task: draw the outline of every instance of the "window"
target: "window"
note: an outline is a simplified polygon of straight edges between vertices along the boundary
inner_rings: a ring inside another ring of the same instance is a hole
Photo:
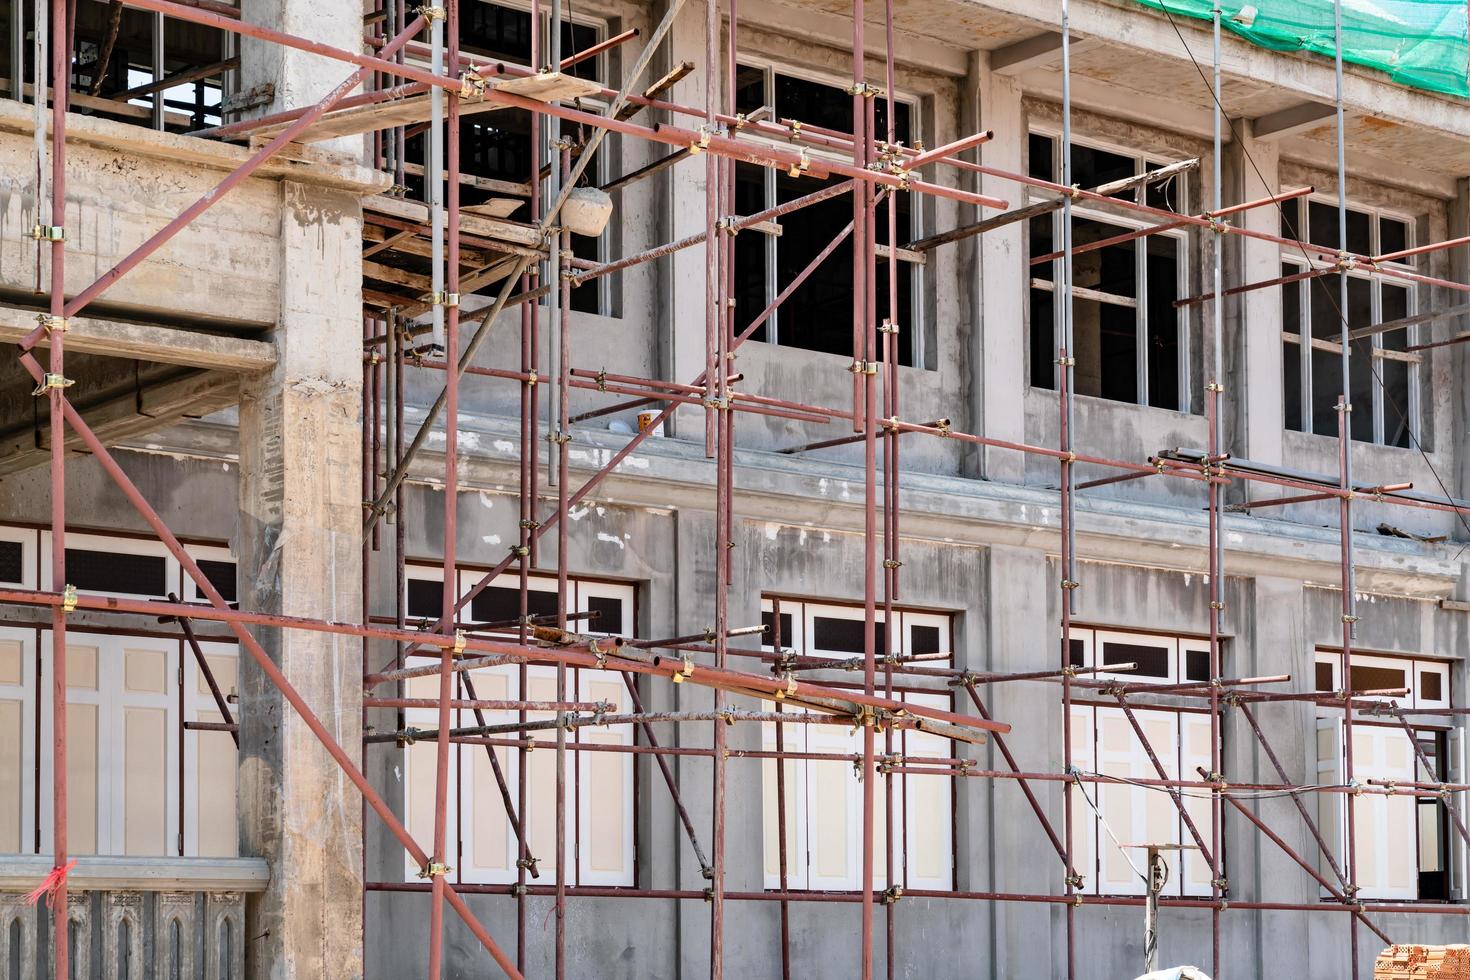
[[[1207,639],[1158,634],[1074,627],[1071,632],[1070,662],[1074,667],[1087,668],[1134,663],[1137,667],[1128,671],[1098,671],[1093,676],[1102,679],[1115,679],[1129,683],[1146,683],[1175,684],[1193,681],[1209,682],[1209,644]],[[1222,673],[1224,655],[1222,646]]]
[[[494,110],[462,114],[460,132],[461,206],[464,214],[533,222],[537,217],[529,211],[527,180],[531,180],[532,118],[528,110],[501,107]],[[462,5],[462,50],[467,54],[528,67],[530,61],[532,24],[529,10],[479,0]],[[417,282],[431,273],[426,257],[384,250],[376,252],[364,275],[370,280],[402,284],[407,276]],[[573,311],[607,315],[611,309],[611,278],[604,276],[572,289]],[[563,58],[600,43],[606,31],[602,22],[563,19],[562,28]],[[423,201],[423,167],[428,135],[420,134],[407,139],[404,151],[410,197]],[[572,234],[572,251],[577,258],[600,262],[607,260],[608,230],[596,239]],[[567,68],[567,74],[588,80],[606,77],[607,58],[598,54]],[[466,279],[473,278],[496,257],[494,252],[471,247],[465,250]],[[585,143],[592,133],[575,123],[562,121],[560,134],[576,147]],[[607,179],[604,149],[588,170],[583,181],[595,186]],[[600,113],[605,107],[597,98],[575,100],[571,106],[585,112]],[[541,160],[543,174],[548,173],[548,151],[543,149]]]
[[[1415,314],[1415,292],[1408,282],[1364,270],[1347,272],[1347,310],[1340,310],[1341,275],[1335,272],[1282,285],[1284,428],[1336,437],[1338,429],[1337,399],[1342,392],[1340,331],[1344,315],[1352,332],[1349,364],[1350,436],[1356,440],[1409,448],[1418,432],[1420,395],[1416,367],[1423,358],[1409,349],[1419,340],[1419,328],[1413,324],[1385,330],[1380,327]],[[1349,209],[1347,250],[1362,255],[1390,255],[1413,246],[1414,222],[1374,211]],[[1329,248],[1338,248],[1338,215],[1336,205],[1316,199],[1283,203],[1283,234]],[[1330,264],[1302,256],[1299,251],[1283,248],[1282,276],[1295,276]],[[1413,258],[1387,264],[1413,269]]]
[[[1084,881],[1081,891],[1088,894],[1144,894],[1144,881],[1134,869],[1145,870],[1146,850],[1128,845],[1153,843],[1186,845],[1186,849],[1162,852],[1170,874],[1163,894],[1175,896],[1210,895],[1212,874],[1167,789],[1116,782],[1099,782],[1069,787],[1075,817],[1072,844],[1075,866]],[[1123,780],[1157,780],[1159,775],[1122,708],[1112,706],[1075,704],[1072,710],[1072,761],[1077,769]],[[1209,715],[1199,712],[1129,706],[1169,779],[1199,780],[1195,767],[1212,770]],[[1183,796],[1184,806],[1201,833],[1207,833],[1211,808],[1207,793]]]
[[[522,753],[512,748],[516,735],[497,736],[498,745],[458,744],[451,747],[448,831],[455,882],[504,883],[516,881],[518,848],[487,754],[492,750],[509,785],[516,786],[522,758],[527,766],[528,805],[521,818],[543,879],[555,872],[555,732],[529,732],[540,750]],[[568,734],[567,781],[567,865],[572,885],[634,886],[634,755],[601,748],[636,744],[633,725],[575,728]],[[630,585],[572,579],[568,611],[597,611],[597,618],[573,621],[571,628],[583,632],[635,635],[634,588]],[[406,747],[403,767],[406,825],[418,839],[431,839],[434,816],[436,745],[430,739]],[[609,703],[609,713],[631,712],[631,698],[621,673],[574,669],[567,671],[568,700]],[[455,698],[483,700],[520,699],[519,667],[512,664],[455,673]],[[504,622],[519,618],[518,575],[502,575],[472,602],[465,622]],[[436,621],[441,612],[438,569],[409,567],[409,616]],[[526,700],[555,701],[556,668],[533,665],[527,669]],[[531,614],[556,611],[556,579],[533,577],[530,581]],[[406,682],[406,697],[438,699],[438,676],[424,676]],[[415,708],[405,711],[406,724],[424,731],[438,728],[438,708]],[[483,710],[486,725],[516,721],[515,710]],[[474,710],[458,709],[451,711],[453,727],[478,726]],[[484,573],[466,570],[460,573],[460,595],[477,583]],[[405,858],[405,880],[416,880],[420,869]],[[554,718],[554,712],[527,712],[531,720]],[[415,606],[414,585],[419,582],[420,604]]]
[[[852,759],[862,757],[862,732],[842,725],[789,725],[781,735],[787,752],[828,753],[834,758],[814,760],[783,759],[782,787],[778,787],[776,759],[763,760],[764,885],[769,889],[781,888],[778,789],[784,790],[788,887],[795,889],[861,889],[862,789]],[[950,776],[902,774],[884,777],[898,781],[894,784],[895,860],[901,876],[893,883],[907,888],[954,888],[954,781]],[[781,647],[798,655],[846,659],[863,653],[863,608],[764,598],[763,614],[775,623],[775,604],[780,603]],[[895,614],[898,621],[896,653],[905,656],[949,651],[951,635],[950,616],[902,609]],[[955,754],[950,740],[911,730],[894,732],[894,752],[920,765],[923,758],[949,758]],[[954,710],[949,691],[900,690],[894,695],[910,703]],[[880,784],[873,840],[885,841],[887,815]],[[886,863],[879,843],[874,888],[887,888]],[[763,725],[764,750],[776,750],[775,724]],[[765,649],[774,650],[769,632]]]
[[[236,856],[235,789],[236,749],[229,733],[185,730],[182,720],[221,721],[203,677],[183,643],[165,636],[134,636],[68,631],[67,674],[68,827],[70,849],[76,854]],[[51,848],[51,743],[54,720],[50,690],[52,651],[51,631],[0,627],[0,725],[7,733],[0,757],[0,797],[8,802],[0,818],[0,851],[45,853]],[[226,643],[203,643],[203,649],[225,694],[234,694],[236,647]],[[40,823],[34,821],[34,801],[39,801]]]
[[[1154,222],[1133,220],[1078,205],[1073,208],[1073,250],[1110,243],[1073,253],[1073,356],[1076,393],[1179,411],[1189,411],[1189,312],[1175,307],[1187,282],[1188,236],[1183,230],[1122,239]],[[1030,376],[1033,387],[1057,389],[1057,359],[1062,337],[1064,311],[1055,294],[1062,272],[1062,210],[1030,221]],[[1074,142],[1072,181],[1087,189],[1166,166],[1162,163],[1131,151],[1116,151]],[[1061,171],[1061,140],[1034,132],[1029,139],[1029,170],[1034,177],[1057,181]],[[1147,204],[1179,212],[1187,199],[1184,175],[1148,187]],[[1120,199],[1137,200],[1136,190],[1117,193]]]
[[[1368,899],[1446,900],[1451,897],[1449,838],[1446,809],[1440,797],[1369,793],[1353,797],[1359,897]],[[1352,733],[1353,779],[1362,784],[1370,780],[1440,782],[1450,780],[1448,757],[1453,734],[1435,726],[1416,726],[1410,735],[1400,724],[1355,715]],[[1407,694],[1369,696],[1408,707],[1431,710],[1450,707],[1449,664],[1440,661],[1354,654],[1351,661],[1353,691],[1408,690]],[[1317,783],[1338,786],[1346,782],[1343,710],[1334,706],[1319,706],[1317,722]],[[1348,795],[1340,793],[1317,793],[1317,804],[1322,833],[1340,860],[1345,851]],[[1319,651],[1315,654],[1318,691],[1333,692],[1341,689],[1341,652]],[[1323,857],[1321,872],[1331,880],[1330,864]],[[1417,741],[1428,767],[1419,760],[1414,749]]]
[[[804,208],[791,220],[744,232],[735,237],[735,326],[737,333],[757,317],[852,220],[851,195],[841,195]],[[848,356],[852,354],[853,251],[849,235],[752,336],[753,340]],[[852,130],[852,99],[846,83],[814,80],[784,69],[742,63],[737,72],[737,112],[748,113],[769,105],[775,119],[799,119],[802,123],[848,133]],[[921,267],[908,252],[900,252],[898,267],[898,298],[896,309],[889,309],[888,262],[879,255],[876,288],[878,322],[896,322],[899,364],[921,367]],[[736,163],[735,210],[745,217],[818,191],[825,182],[747,163]],[[919,237],[919,217],[907,192],[894,195],[899,246]],[[907,101],[895,101],[895,140],[911,146],[915,137],[915,107]],[[880,139],[886,138],[888,101],[880,97],[875,104],[875,127]],[[887,243],[887,203],[878,206],[877,242]],[[811,158],[820,159],[822,151],[810,150]]]

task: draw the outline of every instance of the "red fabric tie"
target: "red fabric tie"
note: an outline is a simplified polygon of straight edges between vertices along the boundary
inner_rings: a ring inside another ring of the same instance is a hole
[[[64,866],[54,868],[46,877],[39,886],[27,895],[25,900],[27,905],[34,905],[42,896],[46,896],[48,906],[52,905],[52,898],[60,889],[67,875],[76,864],[76,860],[72,859]]]

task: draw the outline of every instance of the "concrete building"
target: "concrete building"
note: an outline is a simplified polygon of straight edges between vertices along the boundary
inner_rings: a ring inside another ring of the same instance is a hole
[[[1464,729],[1470,477],[1463,322],[1467,248],[1430,247],[1470,234],[1470,117],[1463,102],[1349,63],[1341,76],[1348,238],[1340,242],[1334,60],[1223,36],[1217,160],[1211,23],[1119,0],[1071,3],[1065,73],[1059,5],[999,0],[905,0],[867,4],[861,41],[877,139],[934,149],[988,129],[992,138],[909,174],[894,147],[855,181],[884,199],[855,212],[849,190],[730,235],[710,233],[709,174],[729,188],[716,219],[756,215],[837,183],[852,160],[852,5],[751,0],[718,7],[713,50],[703,2],[557,4],[569,26],[550,32],[551,2],[459,0],[459,50],[490,84],[458,100],[460,266],[439,278],[430,95],[373,72],[367,90],[395,96],[329,111],[221,196],[210,192],[292,120],[249,121],[318,104],[354,70],[322,49],[233,33],[241,22],[372,56],[417,9],[290,0],[75,3],[61,209],[52,208],[54,144],[33,71],[57,50],[50,3],[0,3],[0,337],[18,356],[62,300],[107,287],[64,325],[65,390],[0,358],[0,969],[8,977],[50,976],[56,919],[22,900],[57,863],[53,628],[65,617],[69,963],[77,978],[420,976],[431,941],[431,885],[340,764],[349,759],[432,858],[435,804],[440,674],[364,684],[404,656],[395,628],[442,634],[447,527],[470,655],[513,642],[528,613],[553,637],[532,650],[588,652],[587,637],[669,638],[660,667],[568,670],[520,659],[454,674],[456,728],[501,727],[450,747],[440,874],[526,976],[674,978],[711,975],[712,909],[731,976],[862,977],[861,892],[875,894],[871,962],[901,977],[1068,977],[1109,978],[1143,973],[1142,843],[1168,844],[1158,958],[1231,977],[1366,977],[1383,942],[1470,942]],[[900,660],[887,691],[913,710],[979,716],[966,685],[1010,731],[952,738],[898,719],[866,758],[858,708],[834,726],[691,720],[565,727],[564,849],[557,849],[557,709],[576,715],[774,710],[771,702],[705,687],[716,656],[745,673],[857,693],[873,647]],[[380,630],[227,622],[80,435],[57,451],[49,421],[58,398],[69,403],[227,601],[245,612]],[[706,414],[707,322],[743,328],[776,307],[733,357],[737,411],[707,453]],[[591,235],[546,233],[561,153],[613,202],[607,228]],[[472,344],[449,446],[435,403],[447,379],[435,316]],[[1059,206],[978,234],[945,237],[986,217],[1122,180],[1124,205],[1074,195],[1069,249]],[[443,921],[443,976],[497,975],[483,944],[451,909]],[[871,505],[862,438],[865,424],[899,461],[895,500]],[[346,755],[335,758],[233,630],[248,630]],[[548,64],[554,32],[563,62],[537,111],[494,92]],[[559,255],[575,287],[489,313]],[[649,400],[679,408],[584,496],[567,501],[638,433]],[[108,271],[199,199],[209,205],[125,275]],[[1074,486],[1128,472],[1092,460],[1129,461],[1155,475],[1058,493],[1068,452]],[[876,800],[873,888],[863,874],[865,763]],[[889,356],[854,352],[854,295]],[[1350,360],[1350,439],[1338,438],[1339,363]],[[599,266],[688,238],[694,246],[608,272]],[[700,130],[707,98],[742,115],[738,125]],[[1343,601],[1345,496],[1356,586]],[[1215,706],[1210,691],[1298,695]],[[386,480],[427,418],[399,492]],[[587,114],[628,121],[597,146]],[[567,894],[561,942],[554,893],[559,852]],[[1133,204],[1196,218],[1129,239],[1164,218]],[[405,61],[431,71],[427,27]],[[1281,200],[1210,223],[1222,204]],[[64,494],[63,582],[52,514]],[[862,411],[864,385],[902,400]],[[1209,304],[1203,293],[1286,278]],[[1002,683],[989,675],[1048,671],[1053,678]],[[1351,677],[1343,677],[1344,615],[1351,619]]]

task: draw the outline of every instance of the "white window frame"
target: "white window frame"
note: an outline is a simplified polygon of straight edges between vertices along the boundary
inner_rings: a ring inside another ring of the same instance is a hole
[[[1088,675],[1099,679],[1116,680],[1131,684],[1148,684],[1163,685],[1189,683],[1208,684],[1209,680],[1190,682],[1186,677],[1188,652],[1209,652],[1209,642],[1206,638],[1098,627],[1073,627],[1070,634],[1072,640],[1083,642],[1083,667],[1092,668],[1104,665],[1098,660],[1106,643],[1125,643],[1160,647],[1169,650],[1169,675],[1165,677],[1148,676],[1131,671],[1116,672],[1101,671]],[[1127,661],[1110,661],[1116,663]]]
[[[10,585],[17,585],[26,589],[37,589],[37,570],[41,531],[33,528],[0,525],[0,541],[18,542],[22,547],[22,567],[21,582],[4,583]]]
[[[239,563],[237,558],[228,547],[205,545],[185,545],[186,552],[196,561],[204,560],[230,563],[236,567],[236,590],[237,601],[242,592],[239,580]],[[188,572],[179,564],[180,587],[179,593],[185,603],[209,604],[210,601],[199,588],[198,584]]]
[[[129,708],[162,709],[165,713],[165,818],[163,855],[177,855],[181,829],[178,821],[180,729],[178,691],[180,640],[71,630],[67,635],[79,645],[97,647],[97,690],[89,691],[68,687],[68,704],[94,705],[97,709],[97,775],[96,852],[101,855],[125,855],[127,776],[125,734],[126,713]],[[165,654],[165,690],[162,694],[126,691],[124,652],[129,646]],[[38,753],[41,764],[41,852],[51,852],[54,805],[50,753]],[[40,697],[41,745],[51,745],[55,726],[51,697]],[[52,666],[52,631],[43,629],[40,634],[43,685],[49,690]]]
[[[1103,881],[1104,861],[1117,858],[1119,844],[1127,848],[1122,866],[1130,864],[1142,873],[1147,851],[1134,845],[1156,843],[1185,845],[1185,851],[1164,851],[1162,857],[1170,871],[1164,894],[1179,897],[1211,895],[1211,871],[1164,786],[1144,787],[1109,780],[1070,787],[1074,810],[1073,861],[1084,881],[1081,890],[1084,894],[1144,895],[1144,881],[1130,870]],[[1072,707],[1072,761],[1078,769],[1139,780],[1158,780],[1158,773],[1120,706],[1082,703]],[[1129,705],[1140,727],[1169,726],[1172,744],[1162,745],[1152,736],[1149,743],[1170,779],[1199,779],[1194,766],[1211,767],[1208,714],[1178,709]],[[1170,828],[1160,841],[1149,834],[1147,816],[1150,802],[1168,807]],[[1209,820],[1209,799],[1184,796],[1183,805],[1198,829]],[[1127,748],[1106,747],[1103,726],[1126,733]],[[1190,737],[1203,734],[1205,745],[1189,752]],[[1100,820],[1083,794],[1104,814]]]
[[[89,595],[129,599],[144,598],[166,600],[168,583],[177,585],[181,571],[178,561],[161,542],[154,540],[68,531],[65,535],[64,544],[67,549],[88,550],[158,557],[164,560],[165,593],[88,592]],[[52,582],[53,535],[44,529],[41,533],[41,590],[46,591],[60,591],[62,586]]]
[[[862,788],[847,760],[783,760],[788,814],[787,887],[794,890],[817,889],[853,890],[862,888],[859,860],[862,833]],[[955,802],[953,779],[946,775],[900,774],[894,789],[895,865],[904,888],[949,890],[955,887],[956,844],[953,819]],[[781,648],[805,656],[851,659],[853,652],[820,649],[814,646],[814,623],[817,616],[863,623],[863,607],[780,598],[782,615],[791,614],[794,637],[782,636]],[[786,752],[826,752],[854,755],[862,753],[862,732],[848,727],[832,725],[790,725],[783,731],[783,745]],[[846,872],[821,874],[817,847],[835,842],[818,840],[812,824],[831,825],[813,817],[831,803],[832,797],[816,778],[840,773],[844,837],[837,842]],[[763,878],[766,889],[780,889],[776,777],[777,759],[762,759]],[[942,651],[952,654],[952,617],[945,614],[895,608],[896,629],[890,624],[889,636],[899,638],[895,653],[901,656],[908,652],[914,626],[939,626]],[[910,730],[897,730],[894,751],[908,757],[950,758],[955,753],[950,740]],[[920,826],[919,819],[937,817],[943,826],[939,862],[945,870],[924,872],[914,866],[914,858],[937,828]],[[953,711],[953,697],[941,691],[895,692],[896,699]],[[916,794],[942,786],[948,802],[936,815],[932,806],[917,804]],[[880,842],[872,887],[888,888],[887,865]],[[762,724],[763,747],[768,752],[776,749],[776,725]],[[875,827],[875,842],[885,839],[880,812]],[[771,597],[762,597],[762,612],[773,613],[775,604]],[[764,649],[774,651],[771,635],[763,638]]]
[[[1294,330],[1286,323],[1283,299],[1282,343],[1298,345],[1300,416],[1302,429],[1287,429],[1314,435],[1312,352],[1320,350],[1340,358],[1342,346],[1334,340],[1312,337],[1312,300],[1325,286],[1314,278],[1282,285],[1282,290],[1297,290],[1299,320]],[[1420,353],[1395,351],[1384,346],[1382,332],[1371,335],[1371,361],[1375,362],[1371,378],[1373,433],[1370,444],[1385,445],[1388,408],[1378,364],[1389,359],[1409,364],[1407,413],[1411,447],[1418,445],[1421,433]],[[1412,282],[1358,268],[1348,271],[1348,277],[1370,282],[1371,323],[1382,323],[1382,287],[1386,284],[1402,289],[1407,293],[1406,317],[1417,314],[1419,303],[1418,290]],[[1354,205],[1348,209],[1370,217],[1370,238],[1374,255],[1381,251],[1380,220],[1385,218],[1406,225],[1406,248],[1416,246],[1417,223],[1414,217],[1387,209]],[[1300,249],[1281,247],[1281,265],[1294,267],[1291,275],[1334,266],[1308,249],[1305,257]],[[1328,204],[1336,211],[1338,201],[1317,195],[1303,199],[1298,211],[1301,227],[1295,230],[1303,242],[1310,242],[1310,203]],[[1404,327],[1407,347],[1421,342],[1421,324]],[[1413,260],[1383,263],[1390,267],[1414,271]]]
[[[775,74],[779,73],[816,84],[845,91],[851,86],[851,80],[782,62],[764,55],[742,53],[738,60],[739,67],[760,70],[763,74],[762,105],[775,108]],[[897,260],[911,264],[911,298],[907,318],[899,326],[911,335],[910,363],[901,366],[923,369],[925,362],[925,325],[926,263],[913,261],[901,252]],[[763,234],[765,257],[765,305],[773,303],[785,284],[777,283],[779,234]],[[899,93],[892,96],[892,103],[907,105],[910,118],[910,144],[921,139],[921,98]],[[777,206],[776,175],[772,167],[761,167],[763,178],[763,211]],[[781,311],[778,307],[764,323],[765,344],[803,349],[796,345],[783,345],[780,339]],[[804,151],[811,160],[850,163],[852,154],[819,147],[805,147]],[[741,133],[742,140],[788,151],[791,145],[752,129]],[[923,236],[923,211],[916,200],[911,210],[908,232],[910,242]]]
[[[201,742],[208,739],[220,747],[235,748],[228,732],[204,732],[196,730],[183,730],[184,769],[186,780],[184,802],[184,853],[191,856],[200,854],[200,826],[202,811],[199,758]],[[191,649],[185,649],[183,656],[183,700],[186,721],[219,722],[223,720]],[[235,682],[227,683],[216,675],[216,680],[227,699],[233,694],[238,695],[240,665],[242,660],[240,648],[236,643],[200,640],[199,649],[209,660],[233,662]],[[239,723],[241,715],[238,699],[229,705],[235,724]],[[238,838],[236,845],[227,856],[238,856]],[[238,817],[238,790],[235,811]],[[237,767],[239,761],[237,752],[235,759]]]
[[[20,684],[0,684],[0,701],[19,703],[22,735],[19,741],[18,801],[4,801],[5,805],[19,805],[20,854],[36,852],[35,796],[36,788],[34,775],[39,746],[35,734],[37,701],[39,688],[36,666],[37,632],[34,628],[0,626],[0,640],[18,643],[22,649]]]
[[[627,887],[636,884],[636,771],[633,753],[576,752],[568,755],[568,826],[565,857],[573,885]],[[516,881],[519,846],[494,783],[483,787],[474,771],[478,759],[487,759],[484,745],[454,745],[451,750],[447,835],[459,857],[451,859],[453,881],[480,884],[508,884]],[[588,760],[618,764],[622,795],[620,853],[621,870],[597,869],[589,833],[599,815],[607,812],[608,800],[594,798]],[[572,578],[569,582],[571,611],[586,611],[592,597],[618,598],[624,603],[622,624],[598,624],[598,630],[582,630],[577,621],[570,627],[578,631],[634,635],[636,588],[629,584]],[[519,690],[519,666],[506,664],[467,672],[475,685],[480,700],[514,700]],[[480,860],[475,851],[476,806],[485,804],[497,814],[507,861],[499,867]],[[555,873],[554,855],[536,846],[535,827],[551,827],[549,815],[538,822],[534,790],[521,817],[543,880]],[[432,741],[410,747],[403,757],[402,772],[406,824],[413,819],[412,783],[414,765],[432,764]],[[632,725],[575,728],[568,740],[636,744]],[[528,692],[534,700],[553,700],[556,669],[549,665],[527,666]],[[613,678],[613,674],[571,668],[567,674],[569,700],[583,700],[584,687]],[[512,748],[496,746],[496,755],[508,785],[517,784],[522,753]],[[421,729],[437,729],[438,708],[406,708],[404,724]],[[411,679],[406,685],[407,697],[438,697],[437,675]],[[532,732],[541,753],[529,753],[531,765],[540,767],[555,756],[548,744],[554,736]],[[457,583],[460,598],[484,577],[481,571],[458,568]],[[407,565],[408,578],[442,582],[439,566]],[[623,688],[616,697],[590,698],[613,702],[611,713],[631,712],[631,698]],[[534,591],[556,593],[556,578],[532,575],[527,586]],[[486,724],[514,722],[517,711],[484,709]],[[473,709],[454,709],[452,726],[467,727],[476,724]],[[519,589],[519,574],[506,572],[490,582],[492,586]],[[420,868],[404,855],[404,880],[417,881]],[[527,712],[528,719],[551,718],[552,712]],[[414,825],[409,831],[422,838],[428,829]],[[469,605],[461,612],[461,622],[471,622]],[[468,697],[457,679],[455,698]],[[503,684],[505,695],[496,693]]]
[[[1396,702],[1407,708],[1426,709],[1449,708],[1452,700],[1450,663],[1446,661],[1408,656],[1394,656],[1353,653],[1352,666],[1379,667],[1402,670],[1405,676],[1405,687],[1411,692],[1406,696],[1392,697],[1354,693],[1354,700]],[[1329,665],[1332,671],[1332,691],[1342,691],[1344,686],[1341,668],[1342,655],[1340,651],[1318,649],[1314,653],[1314,665]],[[1420,680],[1426,673],[1440,676],[1442,697],[1438,699],[1423,698],[1420,693]],[[1341,712],[1340,708],[1323,707],[1323,711]]]
[[[596,44],[605,41],[609,35],[608,19],[564,10],[561,20],[576,26],[593,29],[597,34]],[[612,276],[605,275],[593,280],[598,296],[598,313],[584,315],[613,316],[612,289]],[[610,179],[608,164],[611,155],[605,146],[588,169],[588,176],[600,186]],[[578,105],[567,107],[599,115],[604,115],[609,103],[599,95],[578,99]],[[557,158],[551,147],[555,137],[551,127],[543,125],[540,130],[542,139],[541,158],[543,166]],[[531,4],[522,0],[472,0],[477,2],[530,14]],[[604,263],[609,261],[611,222],[597,238],[597,262]],[[601,52],[589,59],[596,68],[595,74],[605,85],[608,79],[609,61],[606,52]],[[533,27],[545,38],[551,15],[550,10],[543,6],[539,23]],[[425,57],[409,57],[409,62],[426,70],[430,65]],[[535,216],[522,215],[520,220],[534,220]],[[539,70],[539,66],[521,65]],[[570,56],[570,52],[563,52],[564,57]]]
[[[1178,392],[1175,406],[1149,406],[1148,364],[1147,239],[1137,239],[1134,244],[1137,297],[1115,297],[1116,304],[1135,307],[1136,397],[1133,404],[1186,414],[1191,414],[1191,348],[1190,313],[1187,307],[1177,307],[1177,358]],[[1170,165],[1183,161],[1170,154],[1157,154],[1089,138],[1081,139],[1073,136],[1072,144],[1131,158],[1135,161],[1135,174],[1142,174],[1150,164]],[[1074,221],[1089,220],[1117,226],[1127,231],[1153,227],[1156,222],[1130,217],[1074,202],[1072,213]],[[1189,229],[1154,233],[1175,240],[1177,252],[1176,295],[1181,298],[1188,295],[1191,250]],[[1027,135],[1044,136],[1052,141],[1051,173],[1060,176],[1062,146],[1060,132],[1044,126],[1032,126]],[[1028,274],[1027,281],[1029,310],[1029,289],[1034,288],[1055,293],[1063,274],[1063,259],[1052,261],[1052,277],[1050,281]],[[1065,313],[1062,302],[1053,300],[1053,353],[1060,348]],[[1063,211],[1059,209],[1052,214],[1054,250],[1061,250]],[[1027,195],[1032,203],[1052,200],[1054,196],[1031,190]],[[1093,290],[1085,298],[1106,302],[1111,294]],[[1187,176],[1182,174],[1179,195],[1183,201],[1189,186]],[[1060,385],[1060,366],[1055,366],[1052,391]],[[1030,262],[1029,249],[1025,261]]]

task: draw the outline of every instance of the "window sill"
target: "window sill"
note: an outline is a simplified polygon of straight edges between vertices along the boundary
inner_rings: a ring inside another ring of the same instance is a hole
[[[88,855],[77,857],[75,865],[67,875],[68,888],[76,891],[129,890],[138,891],[264,892],[271,878],[266,859],[249,857],[208,857]],[[0,862],[0,891],[30,891],[53,869],[55,859],[49,855],[5,855]]]

